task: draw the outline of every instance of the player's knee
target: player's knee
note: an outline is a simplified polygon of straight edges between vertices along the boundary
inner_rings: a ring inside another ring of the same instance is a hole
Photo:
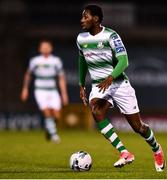
[[[52,116],[57,120],[59,120],[61,117],[61,113],[62,112],[58,111],[53,110],[52,112]]]
[[[52,116],[52,115],[51,111],[47,110],[42,110],[42,112],[45,118],[53,117]]]
[[[93,116],[96,121],[100,121],[104,119],[105,117],[104,113],[100,110],[99,109],[96,109],[92,110],[92,112]]]

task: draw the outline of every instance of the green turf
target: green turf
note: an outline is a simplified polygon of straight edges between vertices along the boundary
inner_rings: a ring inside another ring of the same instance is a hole
[[[72,178],[70,179],[79,178],[108,178],[112,179],[117,178],[123,179],[124,178],[157,178],[155,179],[163,178],[167,178],[167,171],[161,172],[163,173],[158,173],[155,171],[152,157],[152,153],[150,149],[140,136],[133,133],[119,133],[122,140],[129,150],[135,154],[135,161],[130,165],[128,165],[120,169],[113,168],[113,163],[117,160],[118,156],[117,152],[102,135],[95,131],[88,132],[86,131],[71,131],[59,131],[62,139],[62,143],[58,145],[45,141],[44,133],[40,131],[22,132],[12,132],[10,131],[0,132],[0,178],[6,179],[7,178],[46,178],[53,178],[51,179],[60,178]],[[90,153],[92,157],[93,161],[93,166],[89,172],[73,172],[69,167],[69,158],[72,153],[79,150],[84,150]],[[167,133],[157,134],[157,138],[162,145],[165,151],[167,148]]]

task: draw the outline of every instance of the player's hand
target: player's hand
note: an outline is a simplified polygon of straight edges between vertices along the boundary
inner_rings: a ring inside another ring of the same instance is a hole
[[[84,105],[87,106],[87,101],[88,103],[86,96],[86,88],[81,86],[80,87],[80,97],[82,100]]]
[[[62,101],[64,106],[68,105],[69,101],[69,99],[67,95],[68,94],[63,94],[62,97]]]
[[[112,84],[113,78],[110,74],[106,79],[96,86],[97,87],[99,88],[99,92],[103,91],[101,92],[104,93],[107,88],[108,90],[108,87]]]
[[[23,88],[22,92],[21,93],[21,99],[24,103],[28,98],[29,94],[29,92],[27,88]]]

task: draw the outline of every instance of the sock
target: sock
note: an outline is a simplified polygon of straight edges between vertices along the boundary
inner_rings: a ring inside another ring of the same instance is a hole
[[[56,128],[56,124],[53,118],[49,117],[50,118],[46,118],[45,121],[45,127],[47,131],[50,135],[52,135],[56,134],[57,130]]]
[[[114,130],[114,129],[112,125],[107,118],[97,123],[98,127],[101,132],[105,137],[105,138],[109,140],[114,147],[120,152],[127,151],[125,147],[118,137]]]
[[[145,138],[146,142],[151,146],[153,151],[156,152],[159,150],[159,145],[156,140],[154,134],[152,130],[148,127],[147,134]]]

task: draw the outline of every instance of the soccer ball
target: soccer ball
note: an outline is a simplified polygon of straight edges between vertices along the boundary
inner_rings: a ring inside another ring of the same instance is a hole
[[[70,158],[70,168],[75,171],[89,171],[92,165],[92,160],[90,154],[86,153],[88,152],[83,151],[80,151],[73,153]]]

